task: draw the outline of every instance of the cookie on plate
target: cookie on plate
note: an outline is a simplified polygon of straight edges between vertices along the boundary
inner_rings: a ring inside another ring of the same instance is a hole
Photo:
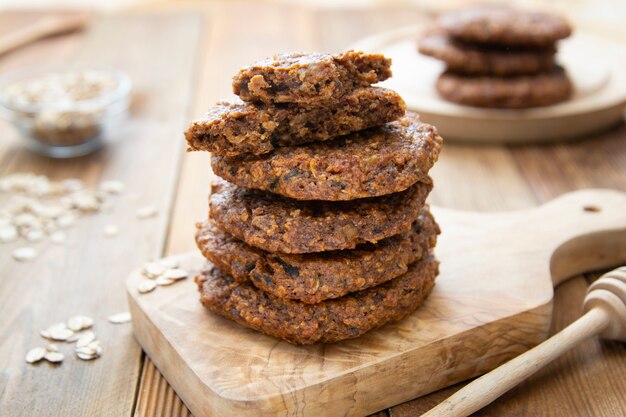
[[[558,40],[568,37],[572,31],[571,27],[567,21],[561,17],[546,13],[530,11],[504,6],[489,5],[482,5],[462,9],[442,15],[439,21],[440,26],[449,34],[459,40],[475,43],[496,45],[538,47],[550,47]]]
[[[545,106],[567,100],[571,96],[573,88],[571,82],[562,68],[557,67],[550,72],[533,75],[525,75],[506,77],[482,76],[472,77],[458,74],[448,71],[444,72],[438,79],[436,83],[436,91],[445,99],[460,104],[487,108],[518,109]]]
[[[474,75],[486,75],[505,76],[525,74],[532,74],[552,70],[555,65],[555,57],[556,49],[552,46],[541,48],[505,48],[464,43],[453,39],[448,34],[440,33],[430,33],[421,38],[418,44],[419,52],[443,61],[449,70],[459,73]]]

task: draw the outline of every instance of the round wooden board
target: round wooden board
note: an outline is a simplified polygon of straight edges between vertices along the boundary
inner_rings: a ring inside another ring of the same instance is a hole
[[[417,42],[425,26],[412,26],[368,37],[350,46],[354,49],[382,53],[393,59],[393,77],[380,85],[396,90],[406,101],[408,108],[419,113],[423,120],[436,125],[445,138],[457,141],[492,143],[518,143],[541,142],[579,138],[612,126],[623,120],[626,103],[626,48],[601,37],[583,33],[578,33],[559,44],[558,61],[569,73],[575,87],[575,94],[570,100],[555,105],[532,109],[514,110],[485,109],[451,103],[440,98],[434,88],[435,80],[446,66],[440,61],[417,53]]]

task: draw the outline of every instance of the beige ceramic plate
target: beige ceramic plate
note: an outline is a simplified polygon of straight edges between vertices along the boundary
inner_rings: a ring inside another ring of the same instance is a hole
[[[626,48],[603,38],[583,33],[579,33],[559,44],[558,61],[568,72],[575,86],[575,94],[569,101],[550,106],[524,110],[507,110],[485,109],[454,104],[439,98],[434,89],[435,80],[445,67],[441,62],[418,53],[416,48],[423,26],[413,26],[384,33],[364,39],[353,45],[352,48],[372,52],[380,52],[392,58],[394,77],[381,84],[399,92],[405,100],[409,109],[419,112],[422,119],[437,126],[445,138],[460,141],[496,143],[501,142],[513,143],[538,142],[578,138],[617,124],[623,119],[626,102]]]

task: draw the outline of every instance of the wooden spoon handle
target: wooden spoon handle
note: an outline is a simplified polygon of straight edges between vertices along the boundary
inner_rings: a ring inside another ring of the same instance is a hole
[[[434,417],[438,416],[455,417],[467,416],[489,404],[506,392],[527,378],[565,352],[583,340],[601,333],[609,325],[610,315],[605,309],[599,307],[591,310],[569,326],[549,339],[530,350],[471,382],[444,401],[423,415],[427,417]]]
[[[88,16],[84,14],[62,17],[45,17],[34,22],[15,31],[0,37],[0,55],[4,54],[15,49],[32,42],[45,37],[57,34],[65,33],[81,29],[86,26],[88,20]]]
[[[484,407],[577,344],[585,339],[597,335],[614,340],[626,341],[626,267],[621,267],[605,274],[590,286],[584,302],[585,314],[573,323],[541,344],[470,383],[424,415],[429,417],[440,416],[455,417],[466,416]]]

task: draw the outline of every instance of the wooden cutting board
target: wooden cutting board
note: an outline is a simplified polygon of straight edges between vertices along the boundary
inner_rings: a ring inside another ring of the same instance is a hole
[[[626,262],[626,193],[606,190],[588,190],[568,194],[540,207],[519,212],[487,214],[462,212],[439,208],[432,209],[443,230],[436,251],[441,263],[441,272],[434,291],[422,308],[409,317],[359,338],[334,344],[303,347],[295,346],[244,328],[205,311],[198,302],[198,293],[191,279],[141,296],[135,289],[142,275],[137,271],[130,275],[127,285],[135,335],[138,341],[195,416],[328,415],[361,416],[420,396],[485,372],[546,339],[551,319],[553,287],[566,278],[585,271],[605,268]],[[186,269],[198,270],[204,262],[199,254],[191,253],[177,256]]]

